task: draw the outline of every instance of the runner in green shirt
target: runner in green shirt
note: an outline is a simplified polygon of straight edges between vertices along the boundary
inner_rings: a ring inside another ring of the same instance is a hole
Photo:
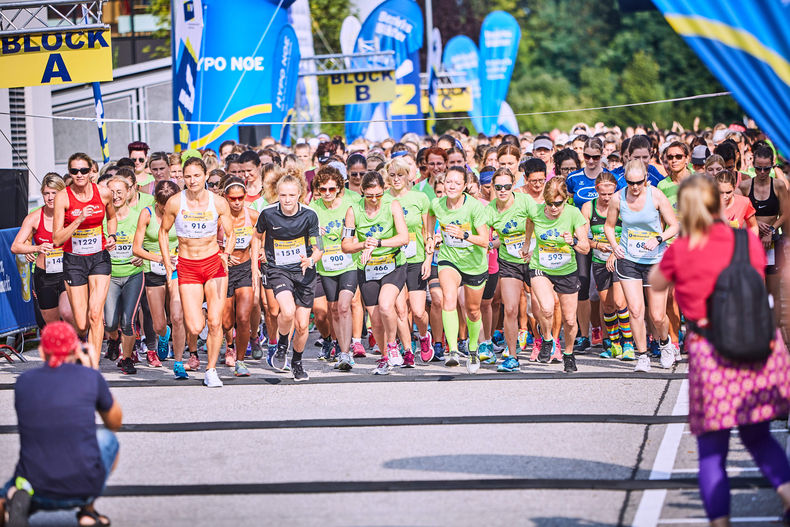
[[[346,213],[342,244],[342,251],[349,254],[361,252],[358,265],[358,280],[363,302],[370,318],[373,333],[379,343],[386,343],[386,348],[382,350],[382,356],[373,372],[379,375],[388,375],[391,366],[399,366],[403,364],[396,341],[397,317],[395,302],[398,295],[405,284],[406,276],[405,259],[401,247],[408,243],[408,233],[404,216],[400,203],[384,193],[384,180],[378,172],[370,171],[363,178],[361,186],[364,197],[362,201],[353,203]]]
[[[442,295],[442,320],[450,355],[444,363],[448,366],[457,366],[459,362],[458,342],[459,324],[457,309],[458,288],[464,285],[464,293],[470,353],[467,362],[467,369],[471,374],[479,371],[478,340],[482,324],[480,307],[488,274],[488,261],[486,253],[489,245],[489,210],[480,202],[464,192],[469,179],[467,171],[461,167],[450,167],[445,174],[444,183],[445,197],[432,200],[429,218],[429,232],[434,232],[434,223],[439,222],[441,242],[438,258],[438,274]]]
[[[575,252],[589,253],[588,224],[578,208],[567,205],[569,194],[562,178],[553,178],[547,182],[544,191],[545,204],[536,209],[527,228],[528,235],[533,229],[537,243],[530,260],[530,278],[532,291],[539,308],[536,313],[543,339],[537,361],[546,363],[559,358],[559,347],[552,335],[555,292],[558,296],[563,317],[563,327],[566,345],[562,355],[565,372],[577,371],[573,350],[574,340],[578,329],[577,319],[578,292],[580,287]]]

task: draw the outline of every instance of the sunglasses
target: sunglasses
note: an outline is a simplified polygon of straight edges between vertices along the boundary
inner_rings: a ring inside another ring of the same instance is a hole
[[[330,193],[337,192],[338,188],[336,187],[319,187],[319,189],[318,189],[320,193]]]
[[[547,206],[556,207],[554,208],[562,206],[564,204],[564,200],[559,200],[561,201],[547,202],[546,203]]]
[[[79,173],[83,175],[85,175],[89,173],[91,169],[87,167],[82,167],[84,168],[71,168],[70,167],[69,172],[71,175],[75,175]]]
[[[349,172],[349,175],[353,177],[360,177],[364,176],[365,172]]]
[[[603,156],[599,155],[591,155],[584,153],[583,156],[586,160],[594,160],[596,161],[598,160]]]
[[[133,161],[139,163],[143,163],[145,160],[145,158],[133,158]]]
[[[207,182],[206,184],[208,188],[216,188],[219,186],[219,182]]]
[[[671,161],[674,160],[681,160],[685,158],[685,155],[681,154],[677,154],[675,155],[667,155],[667,159]]]
[[[775,167],[772,165],[770,166],[764,167],[760,167],[754,166],[755,173],[756,172],[771,172],[769,171]]]
[[[237,196],[234,198],[229,197],[231,196],[225,196],[225,199],[234,203],[235,203],[238,201],[242,201],[244,198],[244,196]]]
[[[383,195],[383,193],[380,193],[376,194],[366,194],[363,196],[367,199],[378,199],[382,197]]]
[[[494,184],[493,187],[494,185],[495,190],[500,191],[504,190],[509,191],[511,190],[513,185],[511,184]]]
[[[646,178],[642,178],[644,179],[634,181],[625,179],[626,184],[630,186],[638,186],[643,184],[646,182]]]

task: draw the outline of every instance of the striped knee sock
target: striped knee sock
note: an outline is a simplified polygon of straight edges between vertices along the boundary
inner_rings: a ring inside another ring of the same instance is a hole
[[[606,312],[603,316],[609,339],[613,344],[619,343],[620,339],[620,333],[619,329],[618,316],[616,312],[607,314]]]
[[[625,343],[626,342],[632,341],[633,338],[632,333],[630,321],[630,315],[627,308],[620,311],[618,311],[617,315],[619,323],[619,329],[623,339]]]

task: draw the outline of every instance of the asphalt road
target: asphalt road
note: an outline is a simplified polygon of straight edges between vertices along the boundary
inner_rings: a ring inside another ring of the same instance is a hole
[[[399,371],[387,377],[370,376],[376,358],[360,359],[352,372],[344,374],[316,360],[318,348],[310,345],[305,362],[312,381],[297,385],[287,376],[253,362],[250,379],[235,379],[223,365],[219,368],[226,387],[212,391],[201,386],[202,372],[183,382],[173,382],[170,370],[139,367],[137,376],[124,376],[105,360],[103,370],[124,411],[125,430],[120,433],[121,459],[97,508],[117,525],[221,525],[262,524],[341,526],[524,525],[544,526],[651,525],[693,525],[706,523],[696,487],[696,443],[683,421],[687,411],[686,362],[663,371],[654,360],[651,374],[633,374],[632,363],[601,359],[590,353],[578,357],[579,373],[561,374],[561,365],[534,365],[522,360],[521,374],[497,374],[490,365],[471,377],[463,366],[449,369],[439,362]],[[734,433],[729,462],[733,490],[732,515],[743,525],[777,525],[781,507]],[[12,385],[17,374],[41,363],[33,360],[26,364],[0,364],[0,431],[6,454],[0,457],[0,478],[10,477],[18,452]],[[34,514],[31,525],[76,525],[73,512]],[[787,443],[787,422],[773,423],[778,440]]]

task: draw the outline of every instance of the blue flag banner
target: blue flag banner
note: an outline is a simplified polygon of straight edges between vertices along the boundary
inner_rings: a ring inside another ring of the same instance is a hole
[[[174,143],[176,152],[189,148],[190,128],[184,121],[191,121],[197,98],[198,80],[198,63],[202,49],[203,31],[203,0],[172,0],[171,11],[173,33],[171,37],[172,45],[171,55],[173,62],[173,119],[181,123],[174,125]]]
[[[497,125],[497,133],[519,135],[519,129],[516,117],[510,105],[505,101],[503,101],[501,107]]]
[[[271,136],[278,140],[285,146],[290,146],[290,122],[293,118],[296,89],[298,84],[298,75],[300,56],[300,51],[297,37],[294,29],[290,24],[282,28],[276,41],[274,58],[273,62],[274,72],[272,76],[272,91],[274,95],[272,112],[270,117],[271,121],[278,121],[282,123],[271,127]]]
[[[419,121],[405,121],[404,118],[418,118],[422,116],[419,73],[420,69],[419,51],[423,44],[424,27],[421,9],[414,0],[387,0],[374,9],[363,23],[354,49],[356,53],[392,50],[395,54],[396,99],[392,102],[366,103],[346,105],[346,138],[349,143],[358,138],[365,136],[374,113],[378,109],[380,114],[393,121],[386,123],[389,136],[398,139],[408,132],[424,134],[423,123]],[[381,59],[376,56],[371,59],[364,58],[354,59],[354,66],[381,70]]]
[[[483,117],[480,131],[488,135],[496,134],[498,117],[500,113],[501,105],[505,100],[517,56],[521,33],[518,23],[512,15],[502,11],[494,11],[489,14],[483,22],[480,35],[480,58],[479,65],[481,89],[481,112]]]
[[[36,321],[32,296],[32,270],[24,255],[16,255],[11,253],[11,245],[20,228],[0,229],[0,335],[11,333],[17,330],[36,326]]]
[[[786,156],[790,151],[790,119],[790,43],[785,22],[790,21],[790,2],[786,0],[762,0],[758,2],[745,2],[741,0],[653,0],[671,26],[689,45],[758,125]]]
[[[453,77],[453,81],[468,84],[472,98],[472,109],[469,113],[473,125],[477,131],[482,131],[482,114],[481,91],[479,69],[479,53],[476,45],[468,36],[460,35],[454,37],[448,41],[444,48],[442,62],[445,70],[463,73],[463,76]]]

